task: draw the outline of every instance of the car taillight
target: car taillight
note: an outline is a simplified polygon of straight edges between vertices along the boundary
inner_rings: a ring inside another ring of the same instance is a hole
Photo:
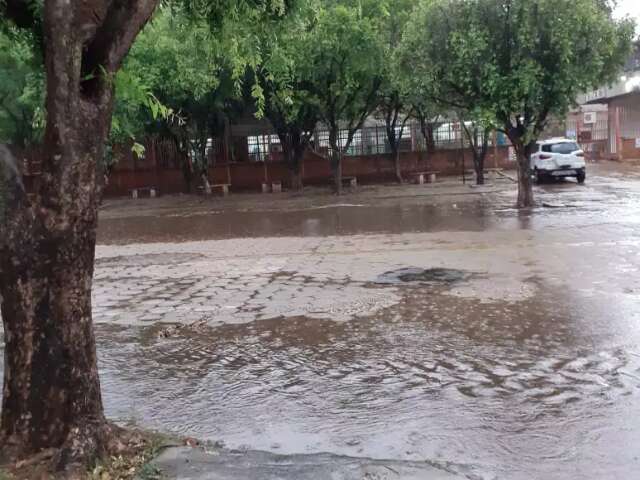
[[[575,154],[577,157],[584,157],[584,153],[582,152],[579,152]]]
[[[553,157],[550,155],[541,154],[540,157],[541,160],[545,160],[550,159]]]

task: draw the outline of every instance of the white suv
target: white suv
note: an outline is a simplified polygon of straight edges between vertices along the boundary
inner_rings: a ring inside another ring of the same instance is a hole
[[[531,168],[534,173],[537,182],[540,183],[546,179],[551,178],[556,178],[575,177],[580,184],[584,183],[586,176],[586,167],[584,153],[575,141],[563,138],[555,138],[548,140],[537,142],[537,149],[531,156]]]

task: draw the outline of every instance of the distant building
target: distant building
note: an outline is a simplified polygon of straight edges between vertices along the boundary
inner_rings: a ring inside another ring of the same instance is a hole
[[[611,84],[586,93],[578,98],[578,102],[581,106],[578,111],[569,116],[567,127],[567,134],[575,133],[576,138],[587,143],[606,142],[602,145],[604,156],[617,159],[640,159],[640,42],[638,42],[622,73],[617,81]],[[572,125],[575,130],[571,131]]]

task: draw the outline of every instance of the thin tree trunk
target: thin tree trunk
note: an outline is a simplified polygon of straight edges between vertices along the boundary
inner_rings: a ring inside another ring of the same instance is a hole
[[[395,173],[396,178],[399,183],[403,183],[403,179],[401,167],[400,156],[400,152],[398,147],[396,144],[396,146],[392,148],[393,152],[394,165]]]
[[[187,157],[183,162],[182,171],[183,175],[183,179],[185,183],[185,191],[187,194],[191,194],[193,173],[191,169],[191,164]]]
[[[332,172],[334,180],[334,190],[337,195],[342,195],[342,153],[339,148],[334,150],[333,150],[331,158],[332,168]]]
[[[301,192],[303,189],[303,182],[302,175],[301,171],[302,163],[306,149],[306,145],[298,145],[293,147],[291,168],[292,188],[296,191]]]
[[[479,128],[477,124],[473,124],[471,128],[468,127],[462,119],[461,121],[461,125],[467,137],[471,151],[472,149],[474,171],[476,175],[476,185],[485,185],[484,171],[484,167],[487,150],[488,138],[485,130],[483,130],[481,144],[478,144],[478,132]]]
[[[482,152],[474,152],[474,166],[476,174],[476,185],[485,185],[484,170],[484,163],[485,158]]]
[[[203,169],[201,176],[202,181],[203,185],[204,194],[208,196],[212,195],[212,189],[208,178],[207,171]]]
[[[517,204],[518,208],[526,208],[534,206],[533,183],[531,175],[530,163],[531,145],[524,145],[520,139],[512,140],[517,155],[518,175],[518,197]]]
[[[436,148],[435,144],[434,127],[433,123],[427,122],[426,127],[423,132],[425,136],[426,145],[426,149],[428,154],[432,154],[435,152]]]
[[[194,174],[193,167],[193,163],[190,158],[187,149],[184,148],[184,144],[189,144],[185,141],[184,143],[174,138],[174,142],[178,157],[182,159],[182,170],[186,193],[190,194],[192,190],[193,174]]]
[[[401,106],[399,105],[397,96],[395,98],[395,102],[390,106],[385,107],[387,110],[385,116],[385,127],[387,138],[391,151],[394,167],[395,176],[398,183],[403,183],[400,161],[399,150],[399,146],[402,135],[402,128],[399,134],[396,131],[396,127]],[[404,128],[404,123],[402,125]]]
[[[302,191],[303,187],[303,184],[301,172],[301,165],[306,149],[306,144],[301,135],[287,133],[279,135],[286,163],[289,169],[291,181],[291,188],[295,191]]]
[[[334,190],[337,195],[342,195],[342,152],[338,144],[336,131],[329,131],[329,141],[331,150],[330,155],[331,169],[334,181]]]
[[[293,191],[298,192],[302,192],[304,187],[302,176],[300,171],[291,170],[290,174],[291,176],[291,186]]]

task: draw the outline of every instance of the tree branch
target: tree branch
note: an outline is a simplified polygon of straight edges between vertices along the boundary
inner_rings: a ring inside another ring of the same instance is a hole
[[[139,32],[148,21],[160,0],[112,0],[105,15],[87,46],[83,58],[82,75],[97,74],[96,70],[100,67],[104,68],[108,73],[116,73]]]

